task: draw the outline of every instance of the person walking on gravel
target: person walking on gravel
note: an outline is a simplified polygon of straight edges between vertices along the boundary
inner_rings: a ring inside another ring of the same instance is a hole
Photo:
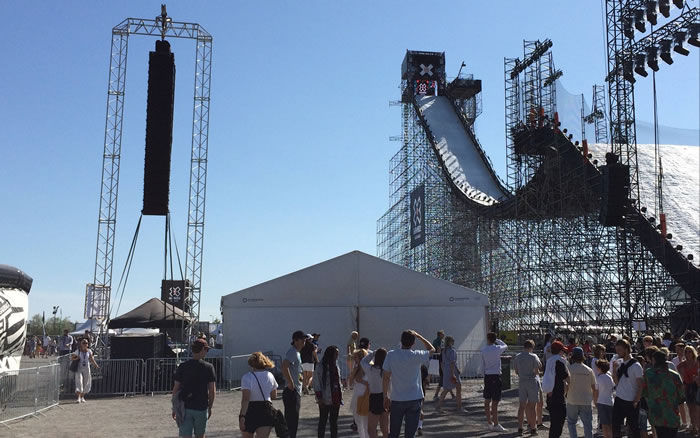
[[[204,438],[206,430],[207,421],[211,416],[216,393],[216,375],[213,365],[203,360],[209,350],[209,346],[206,340],[198,337],[191,345],[193,357],[178,366],[174,378],[173,395],[179,392],[178,396],[180,400],[184,402],[184,414],[182,421],[178,422],[179,430],[179,436],[190,437],[194,434],[198,438]],[[172,415],[177,422],[175,410]]]
[[[484,368],[484,389],[483,393],[484,401],[484,407],[489,431],[503,432],[507,430],[499,423],[498,416],[498,403],[500,402],[502,389],[501,376],[501,355],[508,347],[502,340],[498,339],[496,333],[491,332],[487,334],[487,345],[482,348],[481,351]]]
[[[91,388],[91,379],[90,362],[98,369],[100,369],[94,358],[93,353],[88,347],[87,341],[81,341],[79,349],[71,355],[71,359],[79,361],[77,370],[75,373],[75,383],[76,387],[77,403],[85,403],[85,394],[89,393]]]

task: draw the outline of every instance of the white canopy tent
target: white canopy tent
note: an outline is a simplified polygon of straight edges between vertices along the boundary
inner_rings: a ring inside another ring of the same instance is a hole
[[[224,356],[246,354],[256,351],[270,351],[281,356],[289,349],[292,333],[296,330],[321,333],[321,346],[337,345],[343,353],[351,331],[355,330],[371,340],[373,349],[381,347],[392,349],[398,345],[402,330],[414,329],[432,341],[440,328],[455,339],[455,349],[476,350],[484,343],[487,331],[489,302],[487,296],[470,289],[414,271],[358,251],[354,251],[344,255],[243,290],[222,297],[224,341]]]

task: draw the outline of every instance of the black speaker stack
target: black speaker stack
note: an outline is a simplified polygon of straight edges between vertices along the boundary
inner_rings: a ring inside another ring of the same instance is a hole
[[[630,173],[629,166],[620,164],[616,155],[609,153],[606,157],[607,165],[601,166],[602,176],[602,182],[601,205],[599,217],[600,223],[605,226],[624,226],[626,209],[629,203],[630,177]]]
[[[144,179],[143,215],[167,215],[169,211],[169,191],[174,104],[175,72],[174,54],[170,51],[170,44],[164,40],[157,40],[156,45],[156,50],[149,53],[148,95],[147,100],[146,143]]]

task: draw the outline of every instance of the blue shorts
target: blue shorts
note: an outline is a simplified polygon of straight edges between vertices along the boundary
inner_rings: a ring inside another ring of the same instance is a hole
[[[597,403],[596,405],[598,413],[598,421],[600,425],[612,425],[613,407],[614,406]]]
[[[179,436],[201,436],[205,434],[208,414],[208,410],[197,410],[185,409],[185,413],[183,422],[179,427]]]

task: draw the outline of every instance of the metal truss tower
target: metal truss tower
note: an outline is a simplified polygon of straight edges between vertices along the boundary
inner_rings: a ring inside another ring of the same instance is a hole
[[[591,115],[595,130],[595,142],[601,144],[608,144],[608,136],[605,116],[606,112],[605,97],[605,90],[604,86],[594,85],[593,88],[593,102]]]
[[[130,35],[179,38],[196,40],[194,97],[188,218],[188,233],[186,259],[186,277],[190,280],[192,289],[187,302],[195,322],[199,320],[199,306],[201,290],[207,163],[212,47],[212,37],[203,27],[196,23],[176,22],[159,16],[155,19],[145,19],[127,18],[112,29],[103,160],[94,279],[94,286],[106,290],[106,299],[109,304],[112,282],[113,260],[115,242],[119,177],[127,64],[128,42]],[[191,325],[188,330],[193,330]]]

